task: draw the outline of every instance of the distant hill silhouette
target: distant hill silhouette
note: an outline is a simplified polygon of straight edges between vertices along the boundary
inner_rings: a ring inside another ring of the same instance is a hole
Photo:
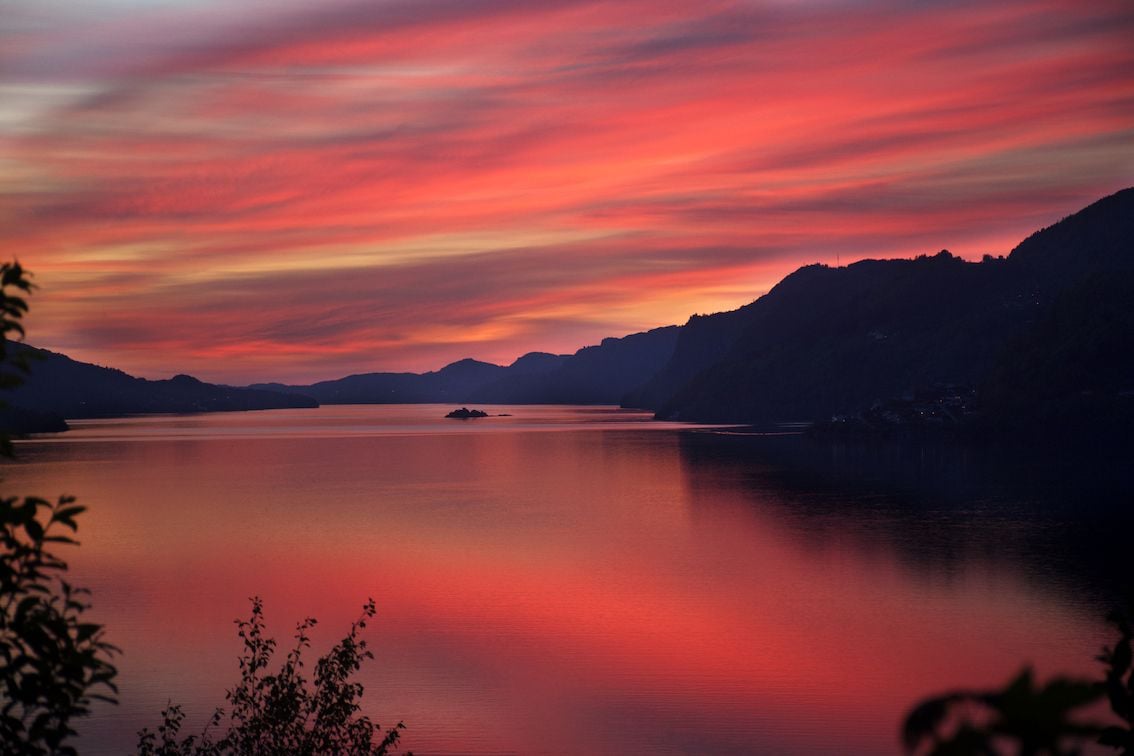
[[[705,420],[767,422],[810,420],[857,409],[919,386],[945,382],[970,383],[980,377],[980,364],[993,358],[1007,336],[1023,325],[1011,313],[1021,307],[1020,294],[1007,285],[1006,261],[971,264],[946,253],[910,260],[864,261],[838,269],[815,265],[798,270],[745,310],[743,322],[726,324],[737,334],[723,356],[706,366],[655,407],[662,417]]]
[[[649,380],[627,392],[620,401],[623,406],[637,408],[657,408],[674,395],[701,372],[714,364],[727,354],[744,328],[749,316],[749,312],[760,300],[735,310],[707,315],[694,314],[678,331],[672,356]]]
[[[1134,253],[1134,189],[1127,188],[1025,239],[1008,258],[969,263],[944,252],[911,260],[867,260],[839,269],[813,264],[791,274],[765,296],[736,311],[692,320],[683,328],[673,359],[652,380],[626,397],[627,404],[655,409],[660,418],[767,423],[824,419],[836,414],[859,412],[879,402],[939,384],[965,384],[979,388],[985,417],[992,423],[1025,426],[1030,418],[1067,424],[1074,417],[1099,419],[1104,407],[1117,418],[1129,417],[1134,378],[1131,361]],[[1112,424],[1129,431],[1129,424],[1120,419]]]
[[[466,359],[451,364],[438,371],[421,374],[405,373],[369,373],[307,385],[256,384],[251,387],[304,394],[326,404],[373,403],[617,404],[628,391],[642,384],[661,368],[672,355],[679,328],[671,326],[620,338],[605,338],[599,345],[582,348],[573,355],[557,355],[535,352],[524,355],[507,367]]]
[[[500,366],[471,359],[464,359],[446,366],[440,370],[422,374],[408,373],[373,373],[352,375],[344,378],[319,382],[311,385],[255,384],[248,388],[265,389],[310,396],[324,404],[446,403],[466,403],[469,392],[502,376],[507,369]]]
[[[63,355],[21,344],[10,346],[29,357],[31,372],[23,384],[8,392],[5,398],[18,418],[41,417],[40,422],[11,427],[18,432],[60,429],[57,424],[58,418],[92,418],[147,413],[174,413],[313,407],[318,405],[312,398],[265,391],[208,384],[186,375],[179,375],[167,380],[148,380],[131,376],[119,370],[76,361]]]
[[[1012,251],[1009,259],[1025,274],[1030,276],[1043,286],[1059,289],[1093,274],[1134,271],[1134,188],[1128,188],[1099,200],[1080,211],[1029,236]]]
[[[518,404],[618,404],[629,391],[638,387],[663,367],[672,356],[680,329],[674,325],[620,338],[605,338],[599,345],[584,347],[571,356],[558,358],[558,363],[545,362],[543,371],[523,373],[515,371],[518,361],[499,379],[472,392],[468,400],[479,403]]]
[[[368,373],[302,386],[267,383],[240,389],[208,385],[184,375],[167,381],[147,381],[40,350],[47,360],[35,364],[33,381],[11,396],[21,422],[50,420],[44,413],[80,417],[148,412],[178,412],[355,403],[447,403],[454,404],[615,403],[654,410],[659,418],[768,424],[793,421],[824,421],[836,416],[911,419],[927,413],[939,421],[978,418],[984,430],[1006,429],[1027,433],[1073,428],[1104,430],[1130,439],[1134,430],[1134,189],[1125,189],[1027,237],[1008,257],[967,262],[945,251],[912,259],[866,260],[838,268],[815,264],[798,269],[759,299],[734,311],[690,317],[688,323],[605,340],[566,356],[532,351],[506,367],[466,358],[429,373]]]

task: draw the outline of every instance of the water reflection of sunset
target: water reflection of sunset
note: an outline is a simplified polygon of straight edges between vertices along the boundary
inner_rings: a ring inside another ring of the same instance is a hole
[[[247,596],[262,595],[272,631],[283,641],[302,616],[317,616],[316,648],[327,646],[344,630],[368,595],[378,600],[380,614],[371,634],[378,659],[363,670],[367,704],[384,724],[405,718],[412,750],[634,750],[760,746],[780,752],[891,752],[902,712],[919,696],[954,685],[1001,684],[1025,661],[1038,662],[1040,674],[1086,670],[1104,634],[1096,619],[1037,586],[1024,565],[987,561],[972,553],[948,571],[913,570],[891,546],[813,521],[813,533],[783,514],[789,500],[751,488],[733,466],[708,464],[688,455],[674,431],[646,426],[638,430],[574,424],[575,430],[471,433],[435,423],[436,433],[299,438],[274,436],[282,412],[245,416],[250,432],[235,441],[220,433],[173,440],[138,440],[128,420],[116,427],[117,439],[84,444],[80,428],[67,442],[28,444],[10,482],[21,489],[78,491],[90,507],[71,567],[95,592],[96,613],[127,652],[121,659],[123,706],[85,731],[122,749],[171,697],[201,721],[234,678],[237,644],[231,620],[248,612]],[[220,415],[174,420],[188,431],[232,422]],[[331,407],[309,414],[313,427],[327,427],[319,415],[345,412]],[[386,408],[359,408],[363,425]]]

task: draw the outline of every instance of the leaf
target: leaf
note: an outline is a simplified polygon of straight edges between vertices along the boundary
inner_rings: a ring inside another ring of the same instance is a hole
[[[903,743],[908,752],[914,752],[923,739],[932,738],[948,714],[950,707],[965,696],[961,694],[948,694],[943,696],[926,700],[917,706],[907,715],[903,726],[902,737]]]
[[[1134,733],[1117,726],[1111,726],[1104,729],[1098,739],[1099,744],[1111,746],[1115,748],[1129,748],[1134,746]]]
[[[69,506],[61,508],[55,511],[52,519],[60,521],[73,521],[73,518],[78,515],[87,510],[87,506]]]
[[[24,524],[24,528],[33,541],[38,542],[42,542],[44,537],[44,530],[42,526],[37,520],[30,518]]]
[[[1115,673],[1121,676],[1125,674],[1131,668],[1132,656],[1131,642],[1129,638],[1125,638],[1117,644],[1113,652],[1110,663]]]
[[[87,640],[95,635],[102,629],[101,625],[89,623],[79,624],[77,628],[77,640],[80,642]]]

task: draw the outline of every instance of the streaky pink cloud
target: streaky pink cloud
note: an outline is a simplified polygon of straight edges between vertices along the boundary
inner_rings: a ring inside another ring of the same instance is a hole
[[[219,381],[311,380],[367,370],[426,370],[465,356],[508,362],[529,350],[570,351],[590,342],[745,304],[800,264],[916,254],[946,248],[967,257],[1006,253],[1015,241],[1134,178],[1133,12],[1127,3],[858,4],[518,2],[368,3],[338,0],[315,7],[297,3],[220,10],[186,3],[137,13],[27,7],[1,22],[0,91],[11,93],[0,111],[0,213],[12,248],[40,280],[29,338],[37,344],[153,378],[186,371]]]

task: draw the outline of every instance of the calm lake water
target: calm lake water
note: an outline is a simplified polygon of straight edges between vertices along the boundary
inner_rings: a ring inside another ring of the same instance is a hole
[[[74,582],[94,588],[94,617],[126,652],[119,658],[121,703],[80,724],[82,753],[127,753],[169,699],[186,706],[189,731],[197,731],[237,677],[235,618],[247,616],[250,596],[263,596],[270,631],[286,646],[297,620],[318,617],[313,650],[321,653],[343,634],[369,596],[380,608],[368,634],[377,658],[363,668],[364,710],[383,725],[407,722],[404,745],[418,753],[897,753],[899,720],[916,700],[949,687],[999,686],[1028,662],[1039,674],[1094,673],[1097,648],[1112,638],[1102,619],[1129,568],[1129,483],[1100,449],[1083,460],[957,449],[830,446],[791,436],[741,437],[722,429],[652,422],[646,414],[599,407],[486,407],[513,415],[460,422],[441,418],[451,406],[363,406],[74,422],[72,431],[19,444],[20,461],[2,468],[9,493],[74,494],[91,509],[79,521],[82,546],[69,554]]]

